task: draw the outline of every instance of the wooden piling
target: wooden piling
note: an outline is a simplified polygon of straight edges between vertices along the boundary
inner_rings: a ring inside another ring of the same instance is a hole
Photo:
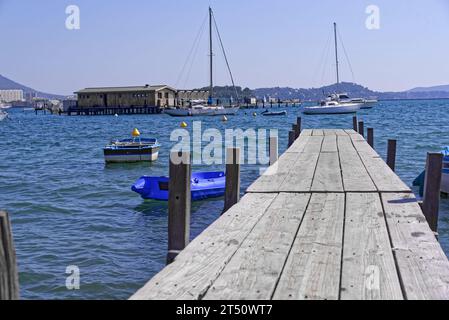
[[[297,124],[298,130],[296,139],[297,138],[298,138],[301,133],[302,129],[302,119],[301,117],[297,117]]]
[[[190,220],[191,198],[191,173],[190,152],[184,152],[180,153],[176,152],[172,152],[170,156],[169,180],[168,227],[168,245],[167,264],[172,263],[178,254],[188,245],[190,236]]]
[[[292,130],[295,134],[295,140],[299,137],[300,133],[299,125],[297,124],[293,124],[292,126]]]
[[[356,116],[353,116],[353,130],[357,132],[358,132],[358,121]]]
[[[5,211],[0,211],[0,300],[19,300],[19,289],[18,272],[16,260],[16,255],[14,246],[11,226],[8,215]]]
[[[397,141],[395,140],[388,140],[387,157],[387,165],[394,171],[395,171],[396,153],[397,145]]]
[[[274,137],[270,137],[269,144],[269,152],[270,166],[277,162],[278,160],[278,137],[276,136]]]
[[[438,228],[439,205],[440,201],[440,194],[442,174],[443,153],[428,153],[427,157],[425,178],[424,187],[423,202],[421,207],[425,217],[432,231],[437,232]]]
[[[227,211],[233,206],[239,202],[240,198],[240,148],[228,148],[226,155],[226,176],[225,197],[223,214]]]
[[[364,123],[363,121],[359,121],[358,125],[359,125],[358,131],[361,136],[364,137],[365,137],[364,130]]]
[[[374,129],[372,128],[368,128],[367,131],[367,139],[368,139],[367,141],[370,146],[374,149]]]
[[[295,141],[295,131],[289,131],[289,134],[288,147],[291,147]]]

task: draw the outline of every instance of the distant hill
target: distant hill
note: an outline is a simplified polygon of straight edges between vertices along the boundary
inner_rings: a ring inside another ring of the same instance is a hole
[[[449,92],[449,85],[439,85],[441,86],[423,87],[419,87],[409,90],[409,92]]]
[[[449,85],[445,85],[430,87],[418,87],[407,91],[399,92],[377,92],[356,83],[343,82],[339,84],[334,84],[317,88],[310,88],[306,89],[302,88],[281,87],[263,88],[251,89],[238,86],[235,88],[240,99],[254,97],[261,99],[268,97],[275,98],[283,100],[296,99],[317,101],[332,93],[343,92],[348,93],[349,97],[376,98],[385,100],[390,99],[432,99],[449,98]],[[41,92],[13,81],[1,75],[0,76],[0,89],[20,89],[27,93],[31,92],[36,93],[38,97],[53,99],[63,99],[65,96]],[[223,99],[231,97],[236,98],[236,92],[232,86],[218,86],[214,88],[214,97]],[[210,88],[206,87],[200,90],[207,90]]]
[[[0,90],[9,90],[7,89],[23,90],[24,94],[29,93],[36,93],[38,97],[50,99],[62,99],[65,97],[64,96],[53,94],[46,93],[35,90],[26,86],[13,81],[1,75],[0,76]]]
[[[339,84],[335,84],[318,88],[300,89],[286,87],[282,88],[262,88],[252,90],[252,94],[259,98],[268,97],[274,97],[282,100],[289,99],[314,100],[319,100],[331,93],[343,92],[354,98],[358,97],[367,98],[376,98],[384,100],[391,99],[432,99],[449,98],[449,90],[446,91],[442,90],[444,86],[438,87],[434,87],[437,89],[427,91],[413,90],[401,92],[380,92],[371,90],[358,84],[346,82],[343,82]]]

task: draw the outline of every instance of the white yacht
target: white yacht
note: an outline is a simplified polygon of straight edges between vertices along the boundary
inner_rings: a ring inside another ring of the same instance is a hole
[[[356,113],[361,108],[362,104],[360,103],[341,103],[329,99],[321,101],[320,105],[308,107],[304,107],[303,112],[305,114],[341,114]]]
[[[202,104],[197,104],[199,105],[193,105],[187,108],[170,108],[165,110],[164,113],[174,117],[196,116],[210,116],[214,115],[214,110],[209,107]]]

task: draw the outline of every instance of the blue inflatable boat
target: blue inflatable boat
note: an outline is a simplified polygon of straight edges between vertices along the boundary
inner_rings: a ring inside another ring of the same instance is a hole
[[[225,190],[225,172],[199,172],[197,173],[192,173],[191,182],[191,191],[192,201],[204,200],[204,199],[224,196]],[[141,198],[157,200],[168,201],[168,195],[169,177],[155,177],[143,176],[135,182],[131,189],[135,192],[141,195]]]

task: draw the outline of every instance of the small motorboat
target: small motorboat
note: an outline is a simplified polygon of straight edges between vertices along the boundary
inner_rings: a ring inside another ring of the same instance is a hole
[[[148,139],[140,137],[140,132],[136,129],[133,130],[133,139],[125,139],[112,142],[104,148],[104,155],[106,163],[134,162],[147,161],[156,161],[158,158],[160,147],[161,146],[156,139]]]
[[[282,111],[272,112],[267,110],[261,113],[264,116],[283,116],[287,115],[287,111]]]
[[[204,200],[204,199],[220,197],[224,195],[225,191],[225,184],[226,180],[224,172],[199,172],[197,173],[192,173],[191,180],[191,197],[192,201]],[[169,195],[169,177],[155,177],[143,176],[135,182],[131,188],[134,192],[138,193],[144,199],[150,199],[155,200],[168,201]]]
[[[304,107],[303,112],[305,114],[342,114],[355,113],[359,111],[362,105],[361,103],[340,103],[336,101],[326,100],[321,102],[319,106]]]
[[[444,150],[440,151],[444,154],[443,161],[443,165],[442,174],[441,185],[440,189],[442,193],[447,194],[449,194],[449,146],[447,146]],[[425,179],[425,169],[413,182],[413,186],[418,186],[420,195],[423,196]]]

